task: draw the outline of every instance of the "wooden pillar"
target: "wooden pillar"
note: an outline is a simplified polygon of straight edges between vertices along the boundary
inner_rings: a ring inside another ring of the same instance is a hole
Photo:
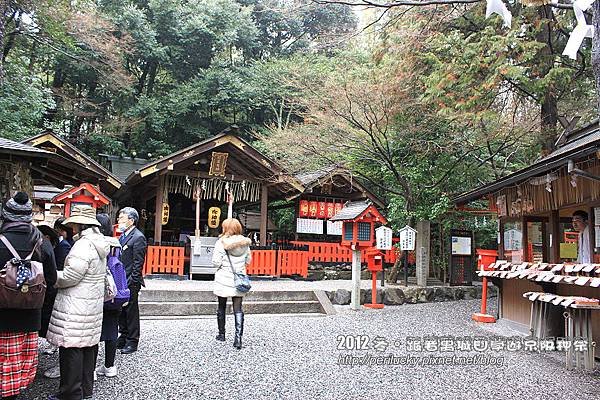
[[[163,197],[165,181],[165,176],[161,175],[158,179],[158,183],[156,191],[155,210],[154,233],[154,241],[155,245],[159,245],[162,240],[162,211]]]
[[[558,210],[554,210],[550,212],[549,227],[549,263],[559,263],[560,253],[560,218]]]
[[[498,228],[499,232],[499,237],[498,235],[499,240],[498,247],[499,252],[498,257],[499,260],[505,260],[504,250],[504,220],[503,218],[499,218]]]
[[[591,263],[594,263],[595,247],[596,240],[595,236],[595,222],[594,207],[588,207],[588,218],[589,240],[589,251]]]
[[[265,247],[267,242],[268,214],[268,189],[267,185],[263,184],[261,188],[261,196],[260,219],[260,245]]]
[[[521,261],[523,262],[530,261],[529,256],[529,250],[528,252],[529,244],[528,232],[527,219],[524,217],[521,218],[522,228],[522,252],[523,256]]]

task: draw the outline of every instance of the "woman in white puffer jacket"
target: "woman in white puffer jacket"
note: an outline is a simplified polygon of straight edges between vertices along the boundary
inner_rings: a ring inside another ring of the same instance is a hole
[[[214,293],[218,298],[218,309],[217,313],[218,331],[217,340],[221,341],[225,341],[225,320],[227,296],[232,298],[235,322],[235,326],[234,347],[239,350],[242,346],[242,339],[244,319],[244,315],[242,309],[242,299],[245,294],[236,290],[234,275],[232,269],[237,273],[246,274],[246,266],[250,263],[251,259],[250,246],[251,240],[241,235],[242,229],[240,222],[234,218],[228,218],[223,221],[222,226],[223,233],[215,245],[212,261],[212,263],[217,269],[215,274]]]
[[[74,206],[70,216],[63,223],[73,228],[78,237],[65,261],[64,270],[59,272],[56,286],[58,290],[51,317],[47,337],[49,342],[59,347],[60,377],[60,386],[57,394],[48,399],[72,399],[91,398],[93,393],[93,382],[95,366],[102,325],[105,283],[107,264],[107,256],[110,250],[109,243],[97,228],[101,225],[95,218],[95,210],[90,206]]]

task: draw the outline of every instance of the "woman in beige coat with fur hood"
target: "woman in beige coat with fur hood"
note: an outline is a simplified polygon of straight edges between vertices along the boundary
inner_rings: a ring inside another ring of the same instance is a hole
[[[70,216],[63,222],[77,233],[76,240],[70,252],[66,258],[63,271],[59,271],[56,286],[58,290],[51,317],[46,340],[59,347],[60,384],[58,393],[48,399],[72,399],[91,398],[93,393],[93,378],[102,324],[105,282],[107,266],[107,256],[110,250],[109,243],[98,229],[100,225],[95,216],[95,210],[90,206],[74,206]]]
[[[242,340],[244,317],[242,309],[242,300],[244,293],[236,291],[234,275],[232,269],[237,273],[241,273],[246,274],[246,266],[250,263],[251,259],[250,246],[251,240],[241,235],[242,229],[240,222],[237,219],[229,218],[223,221],[222,228],[223,232],[219,239],[215,245],[212,262],[216,269],[213,293],[218,297],[218,309],[217,313],[218,331],[217,340],[221,341],[225,341],[225,321],[227,297],[232,297],[235,322],[235,328],[234,347],[239,350],[242,346]]]

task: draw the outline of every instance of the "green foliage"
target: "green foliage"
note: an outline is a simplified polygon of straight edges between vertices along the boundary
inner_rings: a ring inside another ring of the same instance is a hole
[[[4,83],[0,87],[0,136],[14,140],[19,141],[32,135],[43,123],[43,116],[46,109],[53,107],[54,103],[49,89],[45,88],[41,80],[36,77],[28,76],[26,69],[21,65],[15,63],[8,66],[5,71],[6,74]]]

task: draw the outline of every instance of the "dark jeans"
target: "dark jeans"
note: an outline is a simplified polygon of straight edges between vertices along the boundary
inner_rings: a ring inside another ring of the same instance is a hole
[[[139,284],[129,286],[130,292],[130,299],[127,306],[123,307],[119,320],[119,330],[120,336],[126,337],[126,343],[137,345],[140,335],[140,326],[139,309],[138,298],[141,287]]]
[[[106,368],[109,368],[114,366],[115,359],[117,348],[117,341],[115,340],[111,340],[109,341],[105,341],[105,364],[104,364]]]
[[[242,312],[242,297],[232,297],[233,307],[233,311],[234,313],[238,313]],[[218,295],[218,311],[224,313],[225,313],[226,309],[226,305],[227,299],[226,297],[219,297]]]
[[[69,348],[59,347],[60,376],[60,385],[57,397],[62,400],[81,400],[83,396],[89,396],[93,394],[93,377],[98,349],[97,345],[91,347],[77,348]]]

